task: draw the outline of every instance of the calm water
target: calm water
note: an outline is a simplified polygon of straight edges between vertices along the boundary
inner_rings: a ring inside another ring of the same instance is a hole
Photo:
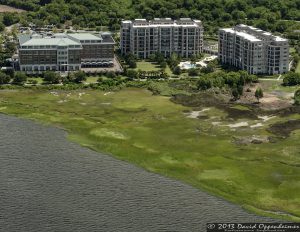
[[[246,212],[237,206],[207,194],[187,185],[143,170],[130,164],[117,160],[109,156],[97,153],[67,141],[65,132],[58,129],[39,125],[29,121],[6,116],[0,114],[0,231],[42,232],[53,231],[57,232],[130,231],[205,231],[205,223],[210,222],[238,222],[271,221],[253,215]]]

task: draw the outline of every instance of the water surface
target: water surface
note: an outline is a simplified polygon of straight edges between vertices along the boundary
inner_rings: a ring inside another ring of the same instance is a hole
[[[68,141],[65,132],[56,128],[43,126],[30,121],[0,114],[0,231],[7,232],[15,231],[26,232],[55,232],[134,231],[205,231],[205,223],[210,222],[259,222],[272,220],[249,214],[239,207],[180,182],[148,172],[135,166],[106,155],[95,152]]]

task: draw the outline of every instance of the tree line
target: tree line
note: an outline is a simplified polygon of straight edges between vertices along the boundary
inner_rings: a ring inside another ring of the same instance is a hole
[[[258,80],[257,76],[248,74],[246,71],[233,72],[229,72],[219,71],[217,72],[205,74],[200,75],[199,79],[197,83],[198,90],[207,90],[213,88],[219,88],[217,89],[227,88],[229,89],[234,100],[241,98],[239,97],[243,95],[244,87],[245,85],[253,82],[257,82]],[[263,93],[258,93],[261,94]]]
[[[291,32],[299,26],[294,23],[287,20],[300,20],[300,0],[151,0],[147,1],[143,0],[113,0],[109,1],[97,0],[19,0],[0,0],[0,4],[6,4],[30,11],[26,14],[26,19],[22,22],[32,21],[39,25],[46,24],[50,24],[61,25],[68,21],[75,25],[82,27],[95,27],[108,26],[111,30],[115,30],[119,29],[121,19],[145,18],[150,19],[154,17],[170,17],[175,19],[183,17],[189,17],[199,19],[203,21],[206,31],[211,34],[215,33],[219,27],[224,27],[231,26],[238,23],[245,23],[256,26],[264,30],[277,31],[282,33],[287,31]]]
[[[285,86],[293,86],[300,85],[300,73],[290,72],[284,75],[283,84]]]

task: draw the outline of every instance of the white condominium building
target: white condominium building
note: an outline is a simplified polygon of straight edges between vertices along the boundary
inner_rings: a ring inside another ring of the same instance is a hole
[[[156,18],[153,20],[148,21],[145,19],[136,19],[132,21],[127,20],[122,22],[121,29],[121,35],[120,46],[122,54],[126,54],[131,53],[140,58],[147,58],[151,54],[158,52],[162,53],[166,57],[170,56],[173,52],[183,57],[189,57],[192,55],[196,55],[202,52],[203,46],[203,28],[201,20],[193,20],[189,18],[182,18],[178,20],[172,20],[169,18]]]
[[[241,69],[246,70],[251,74],[269,74],[269,75],[285,73],[289,71],[289,45],[288,40],[256,28],[254,27],[241,24],[231,28],[219,29],[219,59],[221,63],[231,65]]]

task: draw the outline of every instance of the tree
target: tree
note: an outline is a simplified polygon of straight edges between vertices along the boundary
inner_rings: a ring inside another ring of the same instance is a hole
[[[159,77],[163,79],[167,79],[168,78],[168,74],[162,70],[159,76]]]
[[[300,85],[300,74],[298,73],[290,72],[286,74],[283,80],[283,85],[288,86]]]
[[[197,86],[199,90],[206,90],[211,88],[212,86],[212,82],[210,78],[204,77],[200,77],[200,78],[197,83]]]
[[[4,32],[5,26],[1,21],[0,24],[0,29],[1,33],[3,30]]]
[[[180,75],[181,73],[182,72],[180,67],[178,66],[176,66],[173,71],[174,74],[176,75]]]
[[[22,72],[16,72],[14,77],[13,82],[15,84],[22,85],[27,81],[27,77],[26,74],[25,74]]]
[[[255,92],[255,96],[259,104],[261,98],[263,97],[263,90],[261,88],[257,88]]]
[[[233,87],[231,91],[231,93],[233,97],[233,98],[236,102],[237,99],[239,99],[240,95],[238,90],[237,87]]]
[[[237,89],[239,96],[242,96],[244,91],[244,87],[243,86],[245,85],[237,85]]]
[[[109,72],[105,75],[109,78],[116,78],[116,76],[115,72],[110,72],[112,71]]]
[[[125,62],[128,64],[129,68],[136,68],[137,66],[136,61],[136,57],[131,53],[130,53],[126,55],[125,58]]]
[[[0,72],[0,85],[4,84],[8,84],[10,82],[11,78],[10,76],[5,74],[6,73]]]
[[[77,71],[79,72],[75,72],[74,75],[74,82],[79,83],[83,83],[81,82],[86,81],[87,77],[86,78],[86,73],[82,71]]]
[[[5,13],[3,17],[3,22],[5,26],[9,26],[15,23],[16,21],[16,15],[15,15],[11,13]]]
[[[67,77],[66,78],[62,78],[62,82],[65,83],[74,82],[75,80],[75,73],[73,72],[69,72]]]
[[[299,89],[295,92],[294,97],[294,101],[295,105],[300,105],[300,89]]]
[[[52,71],[46,71],[43,76],[44,77],[44,81],[45,81],[51,84],[56,84],[60,83],[61,79],[61,78],[59,74]]]
[[[6,53],[11,54],[13,54],[16,50],[16,44],[13,42],[7,42],[6,45]]]
[[[195,65],[197,61],[197,57],[194,55],[192,55],[191,58],[191,64],[194,65]]]
[[[151,62],[155,62],[155,58],[156,58],[155,54],[151,54],[149,55],[149,59]]]
[[[102,83],[104,80],[104,78],[103,77],[99,77],[97,80],[98,83]]]
[[[32,80],[28,80],[28,84],[36,85],[38,82],[39,81],[35,80],[31,79]]]
[[[167,65],[166,61],[162,61],[160,64],[160,66],[163,70],[164,69],[168,66]]]
[[[132,69],[137,68],[137,65],[135,60],[129,60],[127,63],[129,67],[130,68],[134,68]]]
[[[158,64],[160,64],[165,61],[165,59],[162,53],[158,52],[156,52],[155,55],[155,59]]]
[[[211,73],[215,71],[215,64],[212,62],[210,62],[206,67],[202,68],[202,71],[205,73]]]
[[[300,20],[299,7],[299,0],[254,0],[247,1],[243,0],[173,0],[155,0],[149,1],[133,0],[130,8],[124,7],[129,0],[108,1],[94,0],[87,0],[83,1],[77,0],[70,0],[66,1],[60,0],[2,0],[1,2],[30,11],[23,16],[27,22],[31,22],[38,19],[46,24],[50,23],[59,24],[71,21],[75,29],[82,27],[91,27],[108,26],[109,28],[117,30],[119,26],[119,18],[134,18],[134,17],[151,19],[154,17],[167,17],[175,18],[188,17],[204,20],[207,34],[212,34],[216,32],[218,27],[228,27],[245,21],[246,16],[248,19],[248,23],[252,25],[256,25],[265,29],[275,30],[284,33],[297,29],[292,21],[285,21],[281,20]],[[122,9],[118,8],[116,2],[120,5]]]
[[[136,79],[138,76],[138,72],[134,70],[128,70],[126,74],[127,76],[128,77],[132,79]]]
[[[197,69],[193,68],[189,69],[188,72],[189,76],[197,76],[199,73]]]

